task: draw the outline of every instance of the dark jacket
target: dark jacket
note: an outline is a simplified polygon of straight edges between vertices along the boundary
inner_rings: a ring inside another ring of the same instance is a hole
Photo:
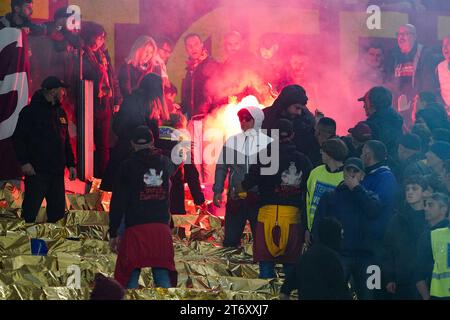
[[[354,157],[360,158],[362,153],[363,144],[358,147],[355,147],[352,142],[352,138],[348,136],[344,136],[339,138],[347,145],[348,151],[347,158]]]
[[[280,291],[285,294],[289,294],[296,289],[298,290],[298,300],[350,300],[351,297],[339,256],[337,252],[319,243],[314,245],[303,254],[299,258],[294,271],[288,275]]]
[[[397,157],[398,139],[402,134],[403,118],[391,107],[386,109],[377,111],[374,114],[370,115],[366,121],[366,124],[370,127],[372,131],[373,139],[383,142],[386,146],[388,153],[391,157],[395,158]]]
[[[136,67],[131,64],[123,64],[120,68],[118,74],[118,78],[121,95],[124,97],[131,95],[132,92],[140,87],[140,84],[142,80],[147,74],[151,72],[157,74],[161,76],[161,68],[158,66],[150,67],[146,70]]]
[[[384,239],[384,246],[382,262],[382,274],[387,283],[394,282],[398,285],[408,285],[414,283],[414,275],[415,265],[411,262],[415,261],[417,254],[418,241],[421,234],[426,230],[427,226],[425,219],[425,214],[423,210],[417,211],[412,208],[406,203],[399,213],[395,214],[392,218],[388,226]]]
[[[182,82],[182,104],[183,112],[187,115],[189,119],[193,116],[202,114],[206,114],[210,112],[212,107],[211,103],[212,99],[207,94],[206,83],[213,75],[216,70],[217,66],[216,62],[209,56],[204,60],[194,69],[188,68],[185,77]]]
[[[368,256],[372,255],[372,240],[368,231],[369,226],[373,220],[377,218],[380,212],[381,204],[377,195],[373,192],[366,189],[360,185],[351,190],[342,182],[334,191],[328,192],[321,197],[318,207],[316,211],[312,231],[314,237],[314,241],[318,241],[318,225],[321,219],[328,217],[335,217],[342,225],[344,233],[343,242],[340,249],[341,255],[348,256]]]
[[[432,173],[431,167],[428,167],[424,160],[426,158],[420,153],[412,156],[402,163],[400,162],[393,162],[391,166],[392,170],[396,177],[399,184],[402,184],[405,178],[415,175],[428,175]]]
[[[20,113],[19,118],[13,137],[14,146],[18,160],[22,165],[29,163],[32,165],[37,173],[58,174],[64,174],[65,167],[75,167],[74,156],[71,148],[68,131],[68,121],[64,110],[59,106],[52,106],[45,98],[41,89],[33,95],[30,105],[24,108]]]
[[[274,163],[267,165],[256,164],[251,166],[248,174],[246,174],[242,185],[245,190],[249,190],[257,185],[260,194],[259,201],[260,206],[269,205],[277,205],[294,206],[303,209],[305,203],[306,189],[306,183],[310,173],[312,166],[308,158],[303,154],[297,151],[294,143],[280,143],[279,148],[279,169],[277,173],[273,175],[261,174],[261,168],[267,168]],[[272,163],[275,156],[271,154]],[[302,210],[302,214],[306,211]]]
[[[169,179],[176,169],[169,159],[158,152],[145,149],[134,153],[120,165],[119,171],[113,186],[113,193],[111,201],[110,214],[110,236],[113,238],[117,236],[117,231],[121,223],[123,215],[125,217],[125,224],[126,228],[150,223],[161,223],[168,224],[170,219],[169,208]]]
[[[366,175],[362,183],[365,188],[377,194],[381,203],[380,211],[378,217],[369,225],[369,230],[375,241],[383,241],[385,231],[390,220],[393,215],[398,192],[399,188],[395,177],[389,167],[380,162],[379,164],[366,168]]]
[[[114,177],[121,162],[125,160],[132,152],[130,141],[133,130],[139,126],[148,126],[151,130],[156,141],[159,136],[157,121],[150,118],[151,112],[151,108],[148,101],[155,98],[158,94],[162,96],[162,92],[157,92],[153,86],[153,82],[144,80],[140,83],[140,89],[133,92],[133,94],[125,98],[118,113],[114,116],[112,128],[118,139],[116,144],[112,150],[110,159],[102,181],[101,188],[106,191],[111,191]]]
[[[275,128],[278,121],[283,118],[292,121],[294,129],[294,137],[293,141],[298,151],[306,155],[308,155],[314,147],[315,138],[314,135],[315,120],[314,116],[307,107],[302,108],[302,112],[301,116],[295,119],[290,119],[285,112],[285,109],[290,106],[283,104],[283,100],[275,103],[270,107],[263,109],[265,117],[262,125],[262,129],[269,130],[268,135],[270,135],[270,130]]]
[[[191,194],[195,204],[200,205],[206,201],[202,190],[198,171],[194,164],[190,163],[184,163],[179,166],[177,170],[173,175],[171,180],[170,203],[170,212],[181,214],[185,213],[184,194],[184,183],[187,183]],[[178,144],[178,141],[167,140],[161,139],[157,139],[155,143],[156,147],[162,149],[163,154],[170,159],[173,148]]]
[[[417,43],[408,55],[403,54],[397,46],[388,54],[386,61],[386,69],[389,77],[388,81],[392,84],[389,86],[393,89],[394,99],[401,94],[405,94],[409,96],[410,99],[414,97],[414,93],[416,94],[425,91],[437,93],[439,87],[437,79],[434,71],[439,61],[438,56],[433,54],[432,50],[426,48]],[[395,69],[397,65],[410,61],[414,61],[416,54],[419,49],[421,51],[420,56],[417,62],[417,66],[415,67],[414,74],[411,80],[412,95],[408,92],[403,91],[404,89],[400,79],[395,77]]]
[[[94,91],[94,116],[98,118],[103,116],[106,114],[111,114],[112,105],[120,105],[123,99],[121,95],[119,86],[109,54],[107,50],[103,51],[100,48],[97,52],[93,52],[89,48],[85,48],[83,59],[83,79],[93,81]],[[99,98],[100,90],[106,91],[105,87],[106,83],[105,81],[102,82],[103,75],[102,68],[102,63],[105,62],[107,66],[107,77],[109,84],[108,91],[112,92],[110,97]],[[102,61],[102,54],[105,58],[105,61]]]

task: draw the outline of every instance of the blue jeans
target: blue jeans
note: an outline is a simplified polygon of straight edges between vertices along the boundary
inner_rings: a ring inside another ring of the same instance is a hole
[[[154,282],[156,287],[166,288],[170,288],[171,284],[168,270],[163,268],[152,268],[152,273]],[[131,274],[127,285],[127,289],[136,289],[140,288],[138,283],[140,275],[141,269],[135,269]]]
[[[274,272],[275,266],[275,262],[267,261],[262,261],[260,262],[259,263],[259,270],[260,268],[259,278],[264,279],[276,278],[275,277],[275,270]],[[295,269],[295,264],[283,264],[283,271],[285,275],[286,278],[290,272]]]
[[[344,270],[345,280],[348,281],[352,280],[352,287],[356,293],[359,300],[372,300],[374,297],[374,291],[369,289],[367,286],[367,282],[369,275],[367,271],[368,266],[374,264],[373,257],[355,257],[341,256],[341,262]]]

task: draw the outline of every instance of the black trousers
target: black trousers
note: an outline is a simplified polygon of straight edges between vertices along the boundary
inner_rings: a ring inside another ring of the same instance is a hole
[[[94,176],[97,178],[102,178],[106,170],[109,161],[110,149],[110,132],[112,112],[111,112],[109,100],[111,98],[105,97],[100,99],[101,107],[97,107],[99,108],[94,111],[94,141],[95,145],[94,160]]]
[[[258,208],[256,196],[253,193],[249,192],[246,199],[233,200],[229,198],[227,201],[225,217],[225,235],[223,243],[223,247],[239,247],[241,244],[241,239],[247,220],[249,221],[253,238],[255,240],[257,222]]]
[[[45,198],[47,202],[47,222],[54,223],[63,218],[65,214],[65,194],[64,175],[57,175],[38,173],[33,176],[26,176],[25,181],[25,187],[24,200],[22,206],[22,213],[23,217],[27,223],[34,223],[39,212],[43,199]]]

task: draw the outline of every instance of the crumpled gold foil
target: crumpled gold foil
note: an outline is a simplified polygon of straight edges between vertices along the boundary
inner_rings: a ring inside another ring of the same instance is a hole
[[[67,215],[65,225],[68,226],[72,226],[76,225],[83,226],[95,226],[99,225],[104,226],[109,226],[109,214],[105,212],[99,211],[77,210],[70,210]]]
[[[0,188],[0,299],[29,299],[56,300],[89,299],[96,272],[113,277],[117,256],[111,253],[108,242],[109,215],[104,210],[109,207],[110,194],[99,190],[96,186],[89,195],[66,195],[70,206],[82,209],[68,211],[66,217],[56,224],[26,224],[21,218],[21,208],[2,208],[1,202],[6,190]],[[183,233],[174,236],[175,263],[178,274],[178,287],[169,289],[153,288],[154,284],[150,268],[143,268],[139,282],[142,290],[128,290],[127,299],[194,299],[203,300],[210,299],[249,300],[276,299],[282,281],[278,280],[258,280],[258,265],[253,263],[251,238],[247,227],[242,248],[221,248],[224,231],[222,218],[203,213],[172,217],[176,228],[184,229],[186,237],[181,238]],[[30,238],[36,238],[45,241],[48,251],[47,256],[32,256]],[[79,268],[81,275],[81,290],[72,289],[66,286],[74,268]],[[46,222],[45,208],[41,208],[37,222]],[[98,210],[87,210],[93,208]]]
[[[7,232],[5,236],[0,236],[0,255],[12,255],[31,254],[30,236],[19,233],[13,232]]]

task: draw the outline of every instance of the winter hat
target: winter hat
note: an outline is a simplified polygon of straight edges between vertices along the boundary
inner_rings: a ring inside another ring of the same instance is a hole
[[[439,141],[430,146],[430,147],[429,151],[433,153],[439,158],[444,161],[450,159],[450,143],[445,142],[441,141]]]
[[[365,142],[372,139],[372,131],[370,127],[364,122],[360,122],[354,127],[349,129],[348,132],[359,142]]]
[[[344,142],[339,138],[334,138],[327,140],[323,143],[321,147],[323,152],[324,152],[333,159],[337,161],[343,161],[346,159],[348,152],[348,148]]]
[[[421,149],[421,141],[419,136],[415,134],[409,133],[410,134],[405,134],[401,136],[398,143],[407,149],[411,150],[420,151]]]
[[[306,105],[308,101],[308,97],[304,88],[298,85],[289,85],[284,87],[274,103],[274,106],[278,106],[283,109],[287,109],[290,105],[297,104]]]
[[[362,160],[360,158],[352,157],[346,160],[344,164],[344,168],[349,168],[351,167],[363,172],[365,171],[365,167]]]
[[[149,127],[145,126],[140,126],[136,128],[135,128],[132,133],[132,141],[136,144],[142,145],[154,142],[154,138],[152,132]]]
[[[417,123],[417,119],[422,118],[425,123],[430,130],[433,131],[436,129],[444,127],[446,119],[443,119],[443,118],[437,110],[432,108],[426,108],[428,109],[423,109],[417,112],[416,115],[416,121]]]
[[[98,273],[95,277],[95,283],[93,291],[92,291],[90,299],[93,300],[124,300],[125,291],[123,287],[115,280]]]
[[[294,131],[292,122],[286,119],[279,119],[276,125],[276,129],[280,130],[279,131],[280,138],[284,138],[289,137],[293,134]]]

